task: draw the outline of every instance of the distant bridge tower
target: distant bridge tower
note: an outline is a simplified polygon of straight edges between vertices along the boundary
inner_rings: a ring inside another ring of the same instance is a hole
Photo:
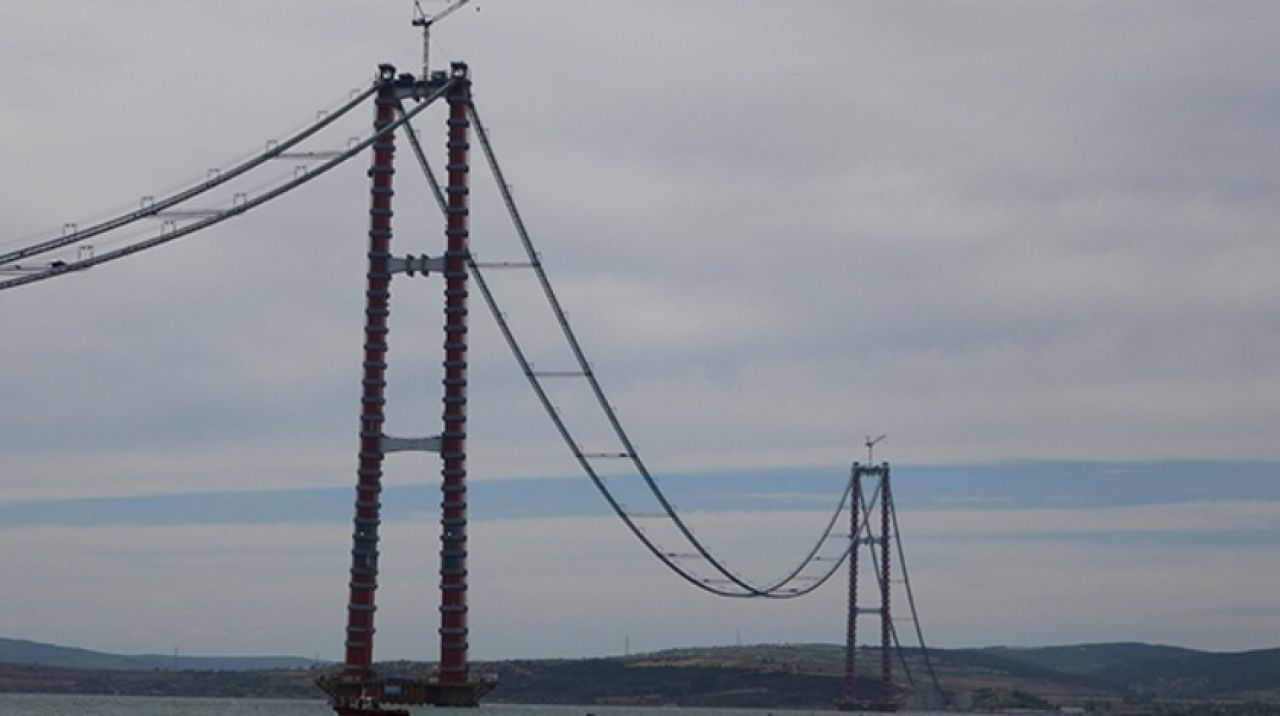
[[[843,697],[839,704],[841,710],[859,710],[894,711],[898,706],[892,679],[892,638],[893,630],[890,606],[890,574],[892,534],[890,480],[890,468],[887,462],[877,466],[854,463],[851,472],[852,489],[850,513],[849,573],[844,684]],[[876,616],[880,625],[880,693],[875,698],[858,694],[856,679],[857,633],[858,619],[862,616]],[[864,545],[869,547],[875,574],[874,582],[879,590],[878,606],[862,606],[859,602],[860,554]],[[865,481],[872,484],[869,501]],[[874,519],[878,505],[879,519]]]

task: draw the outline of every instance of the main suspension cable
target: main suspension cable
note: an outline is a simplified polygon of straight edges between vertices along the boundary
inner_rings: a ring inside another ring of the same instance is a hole
[[[948,700],[947,694],[942,688],[933,663],[929,649],[925,641],[913,592],[907,569],[904,548],[902,544],[895,501],[890,498],[889,502],[894,534],[904,586],[922,656],[927,670],[931,678],[933,686],[946,704]]]
[[[823,574],[804,587],[784,589],[817,559],[818,553],[827,540],[851,493],[851,487],[846,487],[839,504],[816,543],[794,569],[780,580],[766,586],[753,585],[734,574],[693,535],[640,459],[595,376],[555,294],[519,213],[473,103],[470,108],[478,137],[509,214],[530,261],[526,267],[535,269],[546,298],[578,363],[580,371],[572,374],[588,380],[598,403],[626,451],[612,456],[629,458],[651,493],[663,508],[663,515],[696,553],[737,588],[729,589],[715,586],[712,579],[701,577],[675,560],[676,553],[666,551],[644,532],[608,487],[591,462],[591,455],[582,450],[553,404],[537,373],[533,368],[479,267],[471,260],[471,267],[478,287],[512,353],[542,406],[578,463],[615,513],[638,540],[661,562],[688,582],[705,591],[722,596],[745,597],[793,598],[812,592],[837,572],[847,557],[847,551]],[[438,203],[444,207],[444,197],[412,125],[406,123],[405,130],[416,157]]]
[[[191,224],[162,233],[149,239],[79,260],[57,263],[40,272],[23,275],[0,282],[0,291],[40,281],[70,272],[81,270],[122,258],[184,237],[249,211],[315,179],[355,156],[386,134],[393,132],[450,90],[456,81],[451,79],[434,91],[399,120],[350,146],[327,161],[283,184],[252,198],[246,198],[239,203]]]
[[[628,458],[672,523],[688,543],[717,572],[750,595],[765,596],[785,586],[790,579],[763,588],[753,585],[734,574],[715,557],[694,535],[656,483],[607,398],[600,383],[591,367],[542,266],[541,261],[513,198],[476,107],[472,102],[470,109],[477,136],[517,234],[541,286],[545,297],[561,328],[564,337],[612,430],[624,449],[623,454]],[[580,462],[585,462],[582,451],[575,442],[568,445]],[[802,563],[801,567],[792,574],[797,574],[806,564]]]
[[[150,202],[136,210],[103,221],[90,227],[0,255],[0,265],[6,264],[58,249],[90,238],[157,214],[217,187],[279,156],[329,125],[366,100],[377,88],[377,82],[355,95],[341,107],[283,141],[270,143],[265,151],[196,185]]]

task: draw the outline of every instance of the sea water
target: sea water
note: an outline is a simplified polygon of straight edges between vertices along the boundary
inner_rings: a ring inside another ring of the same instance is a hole
[[[325,716],[333,713],[324,701],[317,700],[141,697],[131,696],[15,694],[0,694],[0,716]],[[766,709],[733,709],[650,707],[486,704],[474,709],[419,708],[410,710],[416,715],[453,716],[630,716],[768,716],[775,713],[787,716],[829,716],[837,712]]]

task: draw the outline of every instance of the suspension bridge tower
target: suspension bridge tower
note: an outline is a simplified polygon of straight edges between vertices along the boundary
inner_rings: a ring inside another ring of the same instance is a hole
[[[892,654],[893,630],[890,595],[890,580],[892,535],[890,479],[890,468],[887,462],[877,465],[855,463],[851,471],[850,529],[844,687],[839,705],[842,710],[896,711],[899,705],[893,684]],[[857,691],[858,619],[864,616],[876,617],[880,628],[879,694],[864,696]],[[868,548],[878,599],[864,604],[860,602],[859,585],[862,571],[859,556],[864,546]],[[873,442],[868,441],[869,451]]]
[[[368,258],[357,481],[344,666],[341,672],[318,680],[339,716],[408,716],[408,710],[382,707],[386,704],[473,706],[496,682],[472,677],[468,660],[466,427],[468,374],[468,325],[470,82],[466,64],[455,63],[449,72],[434,72],[428,79],[396,74],[394,66],[381,65],[373,131],[380,134],[372,146]],[[439,453],[442,465],[442,502],[440,548],[439,665],[437,674],[424,678],[385,678],[373,670],[382,463],[387,452],[418,451]],[[444,290],[442,431],[433,437],[390,437],[383,429],[392,276],[434,273],[443,275]],[[448,105],[445,228],[445,250],[439,257],[396,257],[391,254],[394,160],[394,127],[404,99],[429,100],[442,95]]]

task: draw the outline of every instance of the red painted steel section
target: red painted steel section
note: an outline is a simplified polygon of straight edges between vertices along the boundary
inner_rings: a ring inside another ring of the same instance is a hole
[[[891,637],[892,627],[890,609],[890,580],[891,548],[890,521],[891,505],[889,467],[887,463],[882,465],[880,477],[881,525],[880,537],[881,555],[880,585],[881,595],[881,670],[882,688],[881,703],[883,708],[890,709],[894,700],[894,693],[892,680]]]
[[[370,221],[359,448],[347,633],[345,645],[345,673],[353,677],[370,673],[372,661],[380,515],[380,500],[383,454],[381,446],[385,384],[390,276],[387,265],[390,254],[394,136],[389,132],[372,145]],[[394,121],[397,103],[390,77],[384,68],[383,85],[377,96],[374,128],[381,129]]]
[[[469,188],[470,82],[463,77],[448,95],[447,146],[446,229],[447,247],[444,257],[445,294],[443,431],[441,437],[442,476],[440,646],[440,681],[447,684],[464,684],[468,682],[466,452],[467,383],[468,379],[468,324]]]

